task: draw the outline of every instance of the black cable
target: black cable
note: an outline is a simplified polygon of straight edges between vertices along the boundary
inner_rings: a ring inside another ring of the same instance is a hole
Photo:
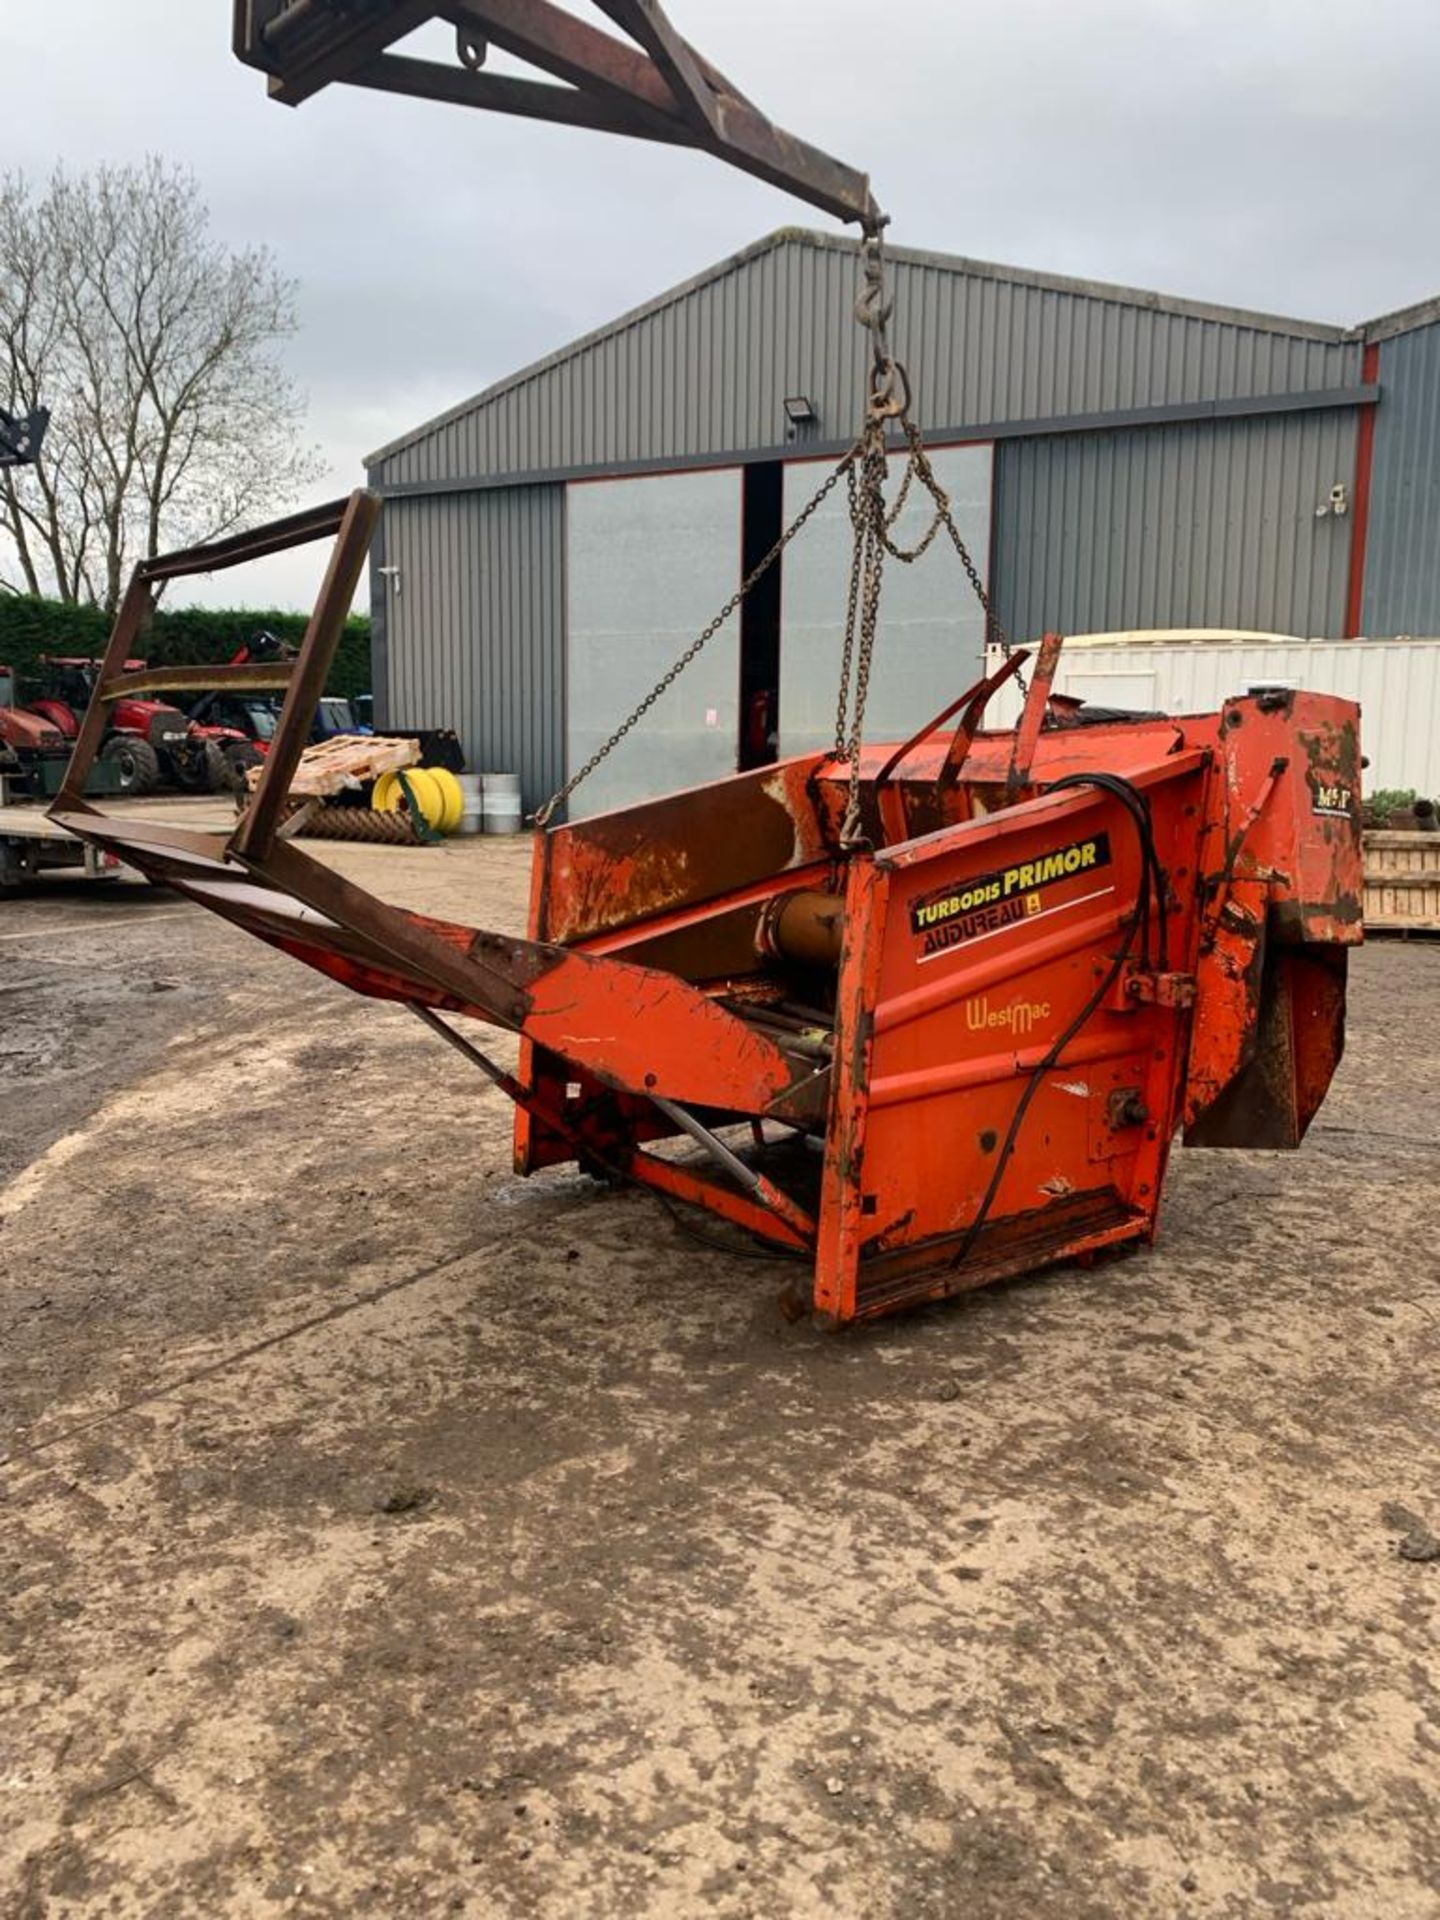
[[[1050,793],[1086,786],[1092,786],[1109,793],[1127,807],[1140,835],[1142,856],[1152,880],[1158,905],[1158,941],[1161,970],[1168,970],[1168,885],[1154,845],[1152,816],[1148,796],[1121,776],[1101,771],[1067,775],[1047,785],[1042,791]],[[1144,954],[1148,961],[1148,927]]]
[[[1045,1075],[1056,1068],[1064,1051],[1098,1009],[1117,981],[1137,935],[1144,927],[1144,953],[1148,959],[1148,923],[1152,878],[1160,905],[1161,924],[1159,941],[1162,968],[1168,963],[1168,945],[1164,925],[1166,878],[1155,854],[1148,802],[1129,782],[1114,774],[1070,774],[1043,789],[1048,792],[1085,785],[1097,786],[1122,801],[1136,828],[1142,855],[1141,876],[1135,906],[1107,973],[1068,1027],[1057,1038],[1034,1069],[1020,1097],[996,1161],[996,1167],[976,1215],[949,1267],[958,1268],[969,1258],[990,1215],[1025,1118]]]

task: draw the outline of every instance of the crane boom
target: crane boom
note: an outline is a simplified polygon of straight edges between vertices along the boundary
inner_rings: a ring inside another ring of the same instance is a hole
[[[875,233],[885,223],[866,176],[777,126],[676,31],[659,0],[596,0],[597,7],[626,38],[605,31],[548,0],[234,0],[234,49],[240,60],[268,74],[271,97],[294,107],[334,82],[610,132],[705,151],[843,220]],[[455,29],[455,64],[394,52],[398,43],[433,20]],[[492,46],[551,77],[545,81],[485,70]]]

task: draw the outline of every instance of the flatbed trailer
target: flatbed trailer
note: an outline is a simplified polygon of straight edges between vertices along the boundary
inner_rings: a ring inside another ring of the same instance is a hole
[[[83,876],[102,878],[124,876],[139,881],[148,877],[113,852],[97,861],[87,844],[51,819],[45,811],[47,801],[13,797],[7,790],[6,777],[0,774],[0,887],[14,886],[37,871],[68,868]],[[211,795],[165,795],[120,801],[118,811],[126,818],[156,827],[206,832],[225,832],[232,828],[236,818],[234,801]]]
[[[43,871],[66,869],[84,877],[113,880],[121,874],[124,864],[113,852],[86,844],[49,818],[41,805],[0,801],[0,892],[16,886]]]

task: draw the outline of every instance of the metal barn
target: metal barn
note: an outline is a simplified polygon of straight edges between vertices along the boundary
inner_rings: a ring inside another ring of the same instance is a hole
[[[919,418],[966,538],[1011,634],[1230,627],[1323,637],[1440,631],[1440,302],[1349,330],[898,248],[890,252],[894,349],[912,372]],[[862,403],[866,343],[853,317],[858,261],[851,241],[787,228],[403,436],[370,457],[369,478],[387,501],[372,577],[377,704],[389,725],[455,725],[475,766],[519,771],[532,808],[589,756],[728,596],[852,439]],[[574,799],[583,814],[815,745],[831,736],[849,531],[841,487],[745,607]],[[874,736],[905,732],[980,670],[983,618],[950,551],[890,576],[869,716]]]

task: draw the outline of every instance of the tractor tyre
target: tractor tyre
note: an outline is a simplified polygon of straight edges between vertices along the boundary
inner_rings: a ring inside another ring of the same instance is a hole
[[[211,785],[215,792],[227,792],[243,798],[248,796],[247,770],[263,765],[264,757],[254,746],[243,742],[232,742],[222,746],[214,743],[207,750],[207,762],[214,755]]]
[[[102,757],[116,769],[120,782],[120,793],[127,797],[140,797],[152,793],[160,783],[161,771],[158,754],[149,742],[137,735],[115,733],[102,747]]]
[[[209,740],[203,743],[200,756],[203,777],[200,783],[201,790],[211,793],[224,793],[232,791],[229,765],[224,748],[218,741]]]
[[[209,787],[209,772],[205,750],[186,747],[171,755],[174,784],[184,792],[197,793],[207,791]]]

